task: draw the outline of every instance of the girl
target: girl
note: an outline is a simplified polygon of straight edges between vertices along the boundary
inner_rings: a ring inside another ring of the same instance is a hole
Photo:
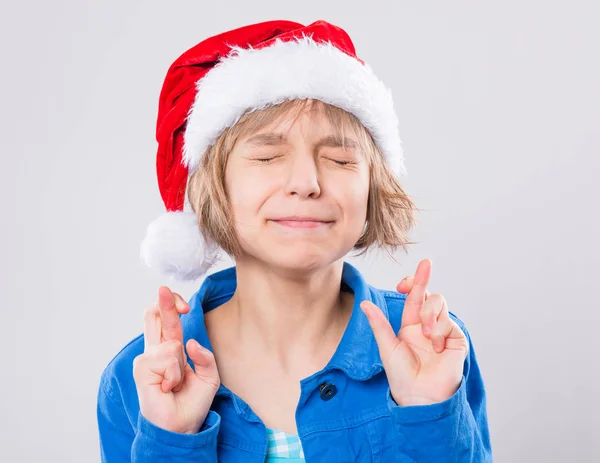
[[[144,312],[144,334],[130,342],[110,363],[102,375],[98,398],[98,420],[102,460],[106,462],[305,462],[482,462],[492,461],[484,385],[468,330],[448,308],[443,296],[427,292],[432,261],[422,259],[414,276],[403,279],[394,292],[369,286],[359,271],[342,259],[351,249],[406,248],[415,208],[397,179],[405,171],[391,95],[368,66],[357,57],[349,36],[342,29],[321,20],[307,26],[287,21],[271,21],[230,31],[199,43],[176,60],[167,73],[159,101],[157,169],[160,191],[168,212],[151,224],[141,249],[144,262],[172,278],[194,280],[207,272],[221,248],[235,258],[236,266],[208,276],[188,303],[167,287],[159,288],[157,302]]]

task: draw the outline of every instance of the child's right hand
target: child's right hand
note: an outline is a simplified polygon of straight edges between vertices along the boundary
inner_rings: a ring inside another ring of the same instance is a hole
[[[186,344],[187,353],[194,365],[194,370],[188,364],[183,344],[183,329],[178,315],[189,312],[189,306],[182,297],[164,286],[159,288],[158,302],[147,308],[144,314],[144,353],[135,358],[133,373],[142,415],[155,426],[177,433],[197,433],[203,424],[220,384],[220,380],[214,356],[196,341],[191,339]]]

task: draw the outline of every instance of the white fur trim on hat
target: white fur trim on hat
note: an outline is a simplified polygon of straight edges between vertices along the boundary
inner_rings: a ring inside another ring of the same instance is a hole
[[[196,215],[190,211],[177,211],[165,213],[150,223],[147,229],[145,238],[142,242],[140,251],[142,261],[149,267],[174,280],[194,280],[205,274],[218,258],[219,247],[211,240],[206,240],[200,231]]]
[[[339,107],[356,116],[371,133],[382,151],[390,168],[398,174],[406,174],[396,112],[394,108],[391,93],[377,77],[369,66],[348,55],[330,43],[315,42],[307,36],[297,40],[287,41],[278,40],[271,46],[259,49],[236,47],[202,78],[197,83],[197,93],[189,112],[184,136],[183,161],[191,174],[198,167],[201,156],[222,132],[226,128],[235,124],[245,111],[259,109],[291,99],[313,98]]]

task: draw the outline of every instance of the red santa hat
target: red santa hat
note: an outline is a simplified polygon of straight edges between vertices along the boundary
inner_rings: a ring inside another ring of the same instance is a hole
[[[406,174],[397,118],[390,92],[376,76],[370,67],[357,57],[354,46],[348,34],[342,29],[324,21],[318,21],[306,26],[292,21],[269,21],[235,29],[204,40],[181,55],[169,68],[160,95],[156,132],[158,147],[156,161],[159,189],[167,212],[150,224],[141,246],[141,258],[146,265],[175,280],[194,280],[206,273],[216,260],[219,250],[216,244],[201,234],[195,213],[184,209],[187,178],[196,170],[205,151],[225,129],[234,125],[246,111],[259,109],[293,99],[315,99],[338,107],[356,116],[370,132],[391,169],[396,175]]]

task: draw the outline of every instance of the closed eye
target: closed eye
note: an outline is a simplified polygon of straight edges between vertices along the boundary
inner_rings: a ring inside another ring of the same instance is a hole
[[[328,159],[336,164],[340,166],[343,166],[354,165],[358,163],[355,161],[344,161],[338,160],[331,158],[326,158]],[[281,157],[281,155],[277,155],[279,156],[256,158],[251,159],[254,161],[258,161],[260,163],[267,163],[272,161],[277,158]]]
[[[358,162],[352,161],[342,161],[333,159],[329,159],[331,160],[337,164],[341,166],[344,166],[356,164]]]
[[[274,156],[270,157],[258,158],[254,158],[251,160],[257,161],[263,163],[267,163],[281,156]]]

